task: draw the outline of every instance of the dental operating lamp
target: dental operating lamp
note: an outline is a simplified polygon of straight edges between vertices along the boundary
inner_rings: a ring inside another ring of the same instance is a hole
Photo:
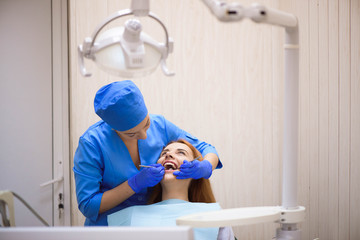
[[[228,3],[216,0],[201,0],[219,20],[225,22],[233,22],[248,18],[257,23],[266,23],[272,25],[276,25],[285,29],[284,58],[285,56],[284,67],[284,110],[282,175],[282,206],[256,207],[224,209],[218,211],[188,215],[177,219],[177,225],[188,225],[194,227],[214,227],[235,226],[269,222],[276,222],[281,225],[276,232],[276,240],[286,240],[290,239],[301,240],[301,232],[298,226],[305,218],[305,208],[297,204],[297,170],[298,154],[299,70],[299,46],[298,23],[297,19],[294,15],[255,3],[246,8],[238,3]],[[174,75],[166,67],[166,59],[173,49],[173,41],[169,37],[165,26],[154,14],[149,11],[149,0],[132,0],[131,9],[120,11],[111,16],[98,26],[91,37],[86,39],[78,48],[80,70],[83,76],[92,76],[87,71],[84,65],[84,57],[92,60],[98,64],[100,68],[118,76],[127,77],[144,76],[154,71],[159,63],[164,74],[168,76]],[[165,33],[165,39],[164,43],[159,43],[143,32],[139,19],[131,19],[126,22],[124,27],[112,28],[99,35],[104,26],[116,19],[133,14],[136,17],[150,17],[161,25]]]
[[[91,37],[85,38],[83,44],[78,46],[78,59],[81,74],[86,77],[92,76],[85,68],[84,58],[92,60],[102,69],[114,75],[127,78],[145,76],[153,72],[160,63],[164,75],[173,76],[175,74],[169,71],[166,64],[166,60],[168,56],[173,50],[173,40],[168,36],[168,32],[162,21],[155,15],[149,11],[149,0],[133,0],[130,9],[119,11],[109,17],[96,28]],[[100,34],[104,27],[115,20],[129,15],[137,17],[148,17],[160,24],[165,34],[165,42],[159,43],[148,35],[142,31],[142,25],[138,19],[131,19],[127,20],[124,27],[120,27],[112,28]]]

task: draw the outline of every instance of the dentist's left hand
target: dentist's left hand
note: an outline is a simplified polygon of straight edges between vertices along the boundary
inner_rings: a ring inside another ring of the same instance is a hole
[[[164,167],[160,164],[153,164],[149,165],[154,167],[150,168],[144,168],[140,170],[140,172],[133,176],[128,179],[128,183],[132,190],[136,192],[136,193],[140,192],[143,188],[150,187],[152,187],[159,183],[162,179],[165,173],[165,171]]]
[[[207,179],[211,176],[212,172],[212,167],[211,163],[207,160],[199,161],[198,160],[190,161],[184,160],[183,164],[180,167],[180,171],[177,171],[173,173],[176,177],[178,179],[184,179],[189,178],[198,179],[203,178]]]

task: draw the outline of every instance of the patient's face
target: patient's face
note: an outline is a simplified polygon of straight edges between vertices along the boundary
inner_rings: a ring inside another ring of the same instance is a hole
[[[186,160],[190,161],[194,159],[194,157],[193,153],[189,147],[185,144],[176,142],[176,143],[169,144],[166,148],[164,148],[160,155],[160,157],[157,162],[158,163],[162,164],[165,168],[165,173],[164,178],[165,180],[169,178],[174,178],[176,179],[174,175],[173,174],[174,171],[178,171],[180,167],[184,160]]]

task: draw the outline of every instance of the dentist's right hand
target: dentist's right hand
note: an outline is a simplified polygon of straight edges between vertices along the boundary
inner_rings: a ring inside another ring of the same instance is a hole
[[[162,179],[165,173],[165,171],[164,167],[160,164],[151,164],[152,168],[144,168],[140,170],[140,172],[133,176],[128,179],[128,183],[132,190],[137,193],[140,192],[143,188],[152,187],[159,183]]]

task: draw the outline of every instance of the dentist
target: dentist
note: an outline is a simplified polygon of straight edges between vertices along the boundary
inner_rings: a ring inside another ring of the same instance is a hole
[[[187,140],[201,152],[205,160],[199,161],[184,162],[181,166],[179,172],[173,172],[178,179],[192,178],[197,179],[203,178],[207,179],[211,176],[213,169],[222,167],[215,148],[209,144],[198,139],[170,122],[160,115],[149,114],[142,95],[137,86],[129,80],[110,83],[97,90],[94,102],[95,112],[102,120],[89,127],[87,131],[80,137],[78,147],[75,153],[73,170],[75,178],[77,200],[79,209],[86,218],[85,225],[100,225],[107,226],[107,216],[110,214],[130,206],[147,204],[149,196],[147,187],[153,187],[161,181],[165,173],[164,168],[161,164],[155,164],[163,148],[171,141],[182,138]],[[153,168],[140,168],[139,165],[151,165]]]

